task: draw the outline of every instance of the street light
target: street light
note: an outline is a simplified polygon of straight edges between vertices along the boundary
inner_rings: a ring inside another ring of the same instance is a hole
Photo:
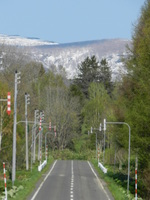
[[[127,194],[129,194],[129,183],[130,169],[130,142],[131,138],[130,140],[131,136],[131,129],[128,123],[122,122],[106,122],[106,119],[104,119],[104,126],[106,130],[106,124],[117,124],[118,125],[123,124],[127,126],[129,130],[129,137],[128,152],[128,172],[127,187]]]
[[[30,104],[30,95],[26,93],[25,94],[25,115],[26,127],[25,131],[26,129],[26,170],[30,169],[29,168],[28,153],[28,127],[27,112],[27,105]]]
[[[106,119],[104,119],[104,125],[103,129],[104,133],[104,144],[103,157],[103,163],[104,165],[105,157],[105,137],[106,125]]]
[[[99,128],[95,128],[91,127],[91,134],[92,134],[94,129],[95,130],[101,131],[101,122]],[[96,139],[95,143],[96,147],[96,158],[97,156],[97,131],[96,134]]]
[[[14,186],[14,182],[16,178],[16,131],[17,115],[17,94],[18,92],[17,87],[20,82],[20,75],[21,73],[16,70],[15,73],[15,78],[14,93],[14,117],[13,132],[13,148],[12,163],[12,182]]]
[[[36,127],[37,121],[39,118],[39,110],[35,109],[34,114],[34,131],[33,135],[34,133],[33,138],[33,142],[34,140],[33,145],[33,163],[35,163],[35,158],[36,144]]]
[[[44,111],[40,111],[40,116],[39,129],[39,142],[38,155],[38,160],[41,160],[42,158],[42,123],[44,120]]]

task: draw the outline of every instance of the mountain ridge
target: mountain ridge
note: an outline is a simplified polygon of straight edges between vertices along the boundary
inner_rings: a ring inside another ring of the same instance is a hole
[[[33,38],[31,39],[26,38],[22,38],[18,36],[4,36],[0,35],[0,45],[3,41],[3,44],[16,46],[20,45],[22,47],[26,47],[29,55],[34,61],[41,62],[45,69],[52,69],[52,66],[55,65],[57,69],[62,65],[65,69],[67,74],[67,78],[72,79],[77,75],[77,67],[87,56],[91,56],[95,55],[98,61],[105,57],[111,69],[112,73],[112,78],[115,79],[121,76],[122,73],[127,73],[121,60],[122,57],[126,57],[128,53],[127,52],[126,46],[131,44],[131,41],[127,39],[108,39],[96,40],[84,41],[68,43],[56,43],[48,42]],[[2,39],[5,38],[5,40]]]

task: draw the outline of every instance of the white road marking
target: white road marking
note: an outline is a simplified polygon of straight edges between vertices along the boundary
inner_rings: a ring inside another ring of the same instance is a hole
[[[66,175],[62,174],[59,174],[60,177],[64,177]]]
[[[34,195],[31,199],[32,200],[34,200],[41,188],[48,177],[51,173],[54,168],[57,161],[58,160],[56,160],[53,165],[51,169],[47,175],[42,182],[37,190]]]
[[[100,185],[102,189],[106,195],[108,199],[109,200],[111,200],[108,195],[102,184],[94,170],[89,161],[87,161],[93,173],[97,179],[97,180]]]
[[[74,177],[73,164],[73,160],[71,163],[71,176],[72,174],[71,182],[70,195],[70,200],[74,200],[73,197],[74,196],[73,193],[74,181]]]

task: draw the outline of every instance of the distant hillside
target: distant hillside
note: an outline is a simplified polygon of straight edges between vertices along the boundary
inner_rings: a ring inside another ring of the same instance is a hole
[[[87,41],[74,43],[64,44],[52,45],[48,45],[40,46],[32,48],[32,52],[33,52],[32,56],[36,61],[40,61],[44,64],[45,68],[49,68],[53,64],[57,66],[60,65],[64,66],[67,72],[69,78],[73,78],[76,74],[77,65],[81,63],[87,56],[90,56],[95,55],[99,61],[103,58],[106,58],[111,68],[113,74],[113,78],[117,78],[115,77],[121,74],[119,73],[124,73],[125,69],[123,67],[123,63],[121,62],[121,58],[128,55],[127,54],[126,49],[126,45],[130,45],[130,41],[128,40],[117,39],[114,39],[110,40],[105,40]]]
[[[29,46],[48,45],[54,44],[52,45],[58,44],[53,42],[47,41],[43,41],[38,38],[33,37],[23,38],[17,35],[13,35],[9,36],[0,34],[0,44],[10,45],[17,46],[25,46],[23,47],[27,46],[25,47]]]
[[[18,36],[6,36],[0,35],[0,44],[4,44],[9,45],[26,47],[28,53],[32,58],[34,60],[38,62],[42,62],[45,68],[48,69],[53,65],[57,66],[62,65],[66,70],[68,78],[73,78],[76,74],[76,70],[78,65],[88,56],[95,55],[99,61],[103,58],[106,58],[108,62],[111,69],[113,75],[113,79],[120,77],[120,75],[126,71],[123,66],[123,63],[121,62],[121,58],[127,55],[126,49],[126,45],[130,45],[131,41],[123,39],[108,39],[110,40],[104,39],[102,40],[84,41],[72,43],[60,44],[52,42],[47,41],[43,41],[37,38],[22,38]]]

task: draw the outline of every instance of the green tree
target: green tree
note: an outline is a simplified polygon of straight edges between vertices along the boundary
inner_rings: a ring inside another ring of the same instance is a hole
[[[142,9],[141,16],[135,29],[133,36],[133,46],[131,50],[131,54],[126,62],[129,72],[128,76],[124,78],[124,81],[122,87],[122,92],[125,98],[126,103],[128,106],[128,111],[125,116],[132,126],[134,131],[133,132],[134,135],[133,140],[133,147],[138,150],[140,158],[143,160],[145,168],[148,165],[150,157],[149,149],[150,137],[150,129],[148,124],[150,123],[150,105],[149,107],[150,97],[149,89],[150,81],[150,69],[149,65],[150,61],[150,31],[150,1],[147,1]]]
[[[102,83],[106,86],[105,87],[109,94],[110,93],[112,89],[111,74],[111,72],[107,62],[106,59],[102,59],[100,63],[97,60],[95,56],[91,56],[91,58],[87,57],[79,66],[78,64],[78,73],[77,78],[74,80],[74,84],[79,86],[77,87],[80,88],[81,92],[86,96],[84,97],[88,97],[88,89],[91,83],[95,82],[96,83]]]
[[[128,70],[128,74],[124,77],[122,85],[119,90],[120,94],[120,99],[123,101],[126,108],[123,113],[124,120],[130,124],[132,132],[131,133],[132,137],[132,141],[131,145],[134,152],[138,154],[139,162],[139,172],[143,172],[142,179],[145,184],[147,188],[147,194],[145,191],[143,194],[145,198],[149,198],[150,191],[148,185],[150,179],[147,175],[148,170],[150,165],[150,125],[149,127],[150,121],[150,1],[147,0],[144,5],[141,11],[141,15],[136,26],[135,27],[132,39],[132,46],[130,49],[130,54],[126,60],[125,64],[126,64]]]
[[[83,111],[84,121],[84,125],[87,129],[86,131],[87,133],[88,129],[89,131],[91,126],[96,127],[98,128],[100,123],[104,118],[104,116],[105,118],[109,109],[109,113],[110,111],[109,107],[110,103],[110,98],[106,90],[105,89],[104,85],[100,83],[91,83],[89,89],[89,98],[86,102],[83,108],[82,113]]]
[[[81,90],[86,97],[88,96],[88,90],[90,83],[95,82],[99,81],[98,80],[97,74],[98,72],[98,61],[97,61],[95,56],[90,57],[92,58],[87,57],[79,66],[78,64],[78,74],[76,79],[75,80],[75,84],[77,84],[81,89]]]
[[[100,62],[100,66],[99,71],[100,69],[99,76],[99,82],[103,83],[105,87],[106,91],[107,89],[108,94],[111,94],[113,90],[113,84],[111,78],[112,80],[110,68],[108,65],[108,61],[107,63],[106,59],[102,59]]]

